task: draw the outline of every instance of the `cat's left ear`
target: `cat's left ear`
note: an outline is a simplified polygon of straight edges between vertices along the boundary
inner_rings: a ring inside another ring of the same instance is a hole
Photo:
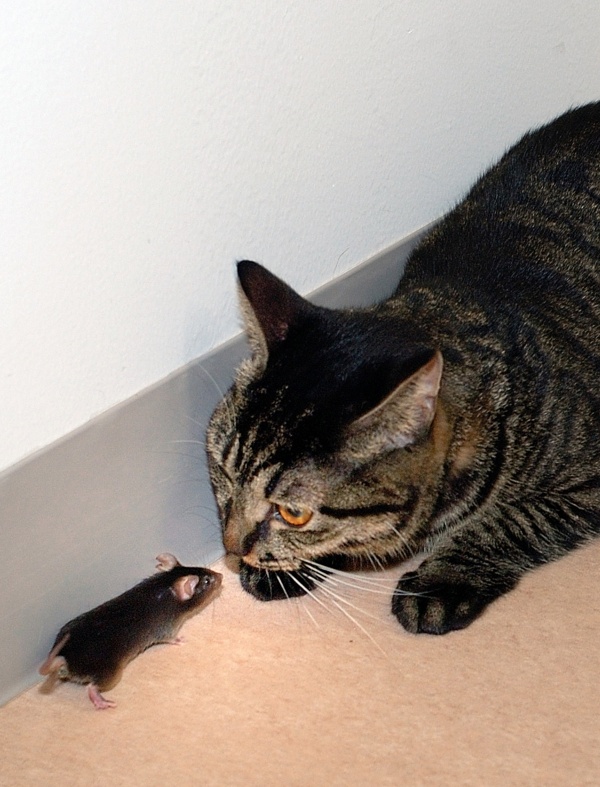
[[[291,327],[312,308],[309,303],[284,282],[256,262],[245,260],[237,263],[237,268],[240,286],[240,299],[242,312],[249,340],[254,354],[264,363],[272,350],[285,340]]]
[[[419,368],[409,377],[403,381],[377,405],[351,423],[347,429],[348,449],[358,458],[367,458],[383,452],[399,449],[411,445],[428,432],[435,415],[443,368],[442,354],[438,351],[434,351],[432,357]]]

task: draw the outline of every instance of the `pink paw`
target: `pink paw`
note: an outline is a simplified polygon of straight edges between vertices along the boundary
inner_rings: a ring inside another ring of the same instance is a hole
[[[103,697],[98,688],[95,684],[90,684],[88,687],[88,695],[95,708],[99,710],[116,707],[116,703]]]

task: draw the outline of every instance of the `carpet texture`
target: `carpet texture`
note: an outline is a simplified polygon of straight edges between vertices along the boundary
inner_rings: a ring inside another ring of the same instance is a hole
[[[389,614],[389,592],[399,571],[390,572],[376,584],[368,574],[356,581],[364,590],[333,583],[315,598],[262,604],[243,593],[234,574],[218,563],[225,577],[220,597],[183,628],[184,646],[155,646],[128,666],[120,684],[106,695],[118,702],[115,710],[95,711],[83,687],[62,683],[48,696],[34,688],[0,709],[0,785],[203,785],[209,786],[308,785],[515,785],[572,786],[600,784],[600,543],[596,543],[527,576],[514,592],[497,602],[469,629],[442,637],[405,634]],[[359,628],[333,602],[357,619]]]

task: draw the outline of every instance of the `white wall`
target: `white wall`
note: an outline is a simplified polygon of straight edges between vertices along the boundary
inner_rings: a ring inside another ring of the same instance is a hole
[[[3,4],[0,15],[0,468],[7,467],[233,335],[238,329],[232,262],[243,257],[257,258],[305,292],[361,261],[445,211],[480,171],[523,131],[573,105],[600,97],[600,5],[596,0],[483,3],[479,0],[322,0],[266,0],[250,3],[239,0],[123,0],[98,3],[62,0],[52,3],[22,1]]]

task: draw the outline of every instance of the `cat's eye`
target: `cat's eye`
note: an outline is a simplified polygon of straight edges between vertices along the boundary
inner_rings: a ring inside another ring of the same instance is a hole
[[[302,507],[287,506],[283,505],[277,505],[277,511],[279,515],[287,524],[299,527],[307,524],[312,517],[313,513],[310,509]]]

